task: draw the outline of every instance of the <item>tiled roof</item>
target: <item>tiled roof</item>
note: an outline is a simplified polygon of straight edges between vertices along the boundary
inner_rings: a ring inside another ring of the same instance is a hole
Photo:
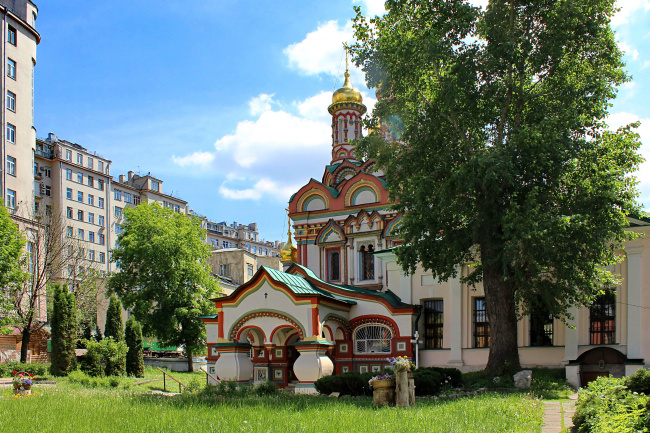
[[[275,280],[288,286],[293,293],[297,294],[320,295],[341,301],[350,304],[356,304],[356,302],[341,298],[340,298],[335,295],[317,287],[301,276],[290,274],[271,268],[264,266],[261,267]]]

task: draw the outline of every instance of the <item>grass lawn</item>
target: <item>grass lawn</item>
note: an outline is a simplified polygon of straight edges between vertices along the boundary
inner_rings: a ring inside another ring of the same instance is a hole
[[[371,398],[365,397],[335,399],[322,396],[298,396],[285,394],[275,397],[249,397],[214,398],[190,394],[174,397],[144,395],[148,388],[160,388],[159,383],[142,385],[126,389],[86,388],[78,384],[63,381],[55,386],[37,386],[33,397],[13,398],[11,389],[0,389],[0,432],[34,431],[39,432],[112,432],[313,432],[526,432],[541,432],[543,407],[539,401],[523,394],[483,394],[477,397],[452,400],[417,399],[417,407],[406,409],[387,408],[373,409]],[[182,380],[201,376],[187,374]]]

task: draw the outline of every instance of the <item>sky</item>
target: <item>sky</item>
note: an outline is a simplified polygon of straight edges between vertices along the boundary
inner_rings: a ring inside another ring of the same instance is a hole
[[[217,222],[258,223],[261,239],[283,241],[286,231],[286,208],[289,197],[312,178],[321,179],[325,165],[331,161],[330,116],[327,111],[333,91],[342,86],[345,63],[342,42],[353,42],[351,21],[354,5],[361,6],[365,16],[384,13],[382,0],[211,0],[199,2],[113,0],[106,2],[72,2],[68,0],[35,0],[39,9],[37,28],[43,39],[38,47],[35,81],[35,123],[40,139],[52,131],[61,139],[77,143],[112,161],[111,174],[116,177],[129,171],[152,175],[163,180],[163,191],[188,201],[191,209]],[[612,22],[632,80],[620,89],[608,122],[612,129],[639,120],[643,155],[647,161],[637,173],[642,203],[650,208],[650,0],[618,0],[621,9]],[[369,111],[375,103],[374,91],[366,89],[362,71],[351,69],[351,82],[361,91]],[[488,0],[473,0],[479,6]]]

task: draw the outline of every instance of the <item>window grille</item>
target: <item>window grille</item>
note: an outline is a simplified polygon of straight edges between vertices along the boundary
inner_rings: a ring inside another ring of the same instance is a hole
[[[549,314],[545,308],[535,308],[530,315],[530,346],[553,346],[553,315]]]
[[[590,345],[611,344],[615,344],[616,302],[616,293],[610,290],[596,299],[593,303],[590,309]]]
[[[340,255],[338,251],[334,251],[329,254],[329,281],[340,281]]]
[[[371,325],[365,325],[357,329],[354,334],[355,353],[391,353],[391,346],[392,332],[387,326],[378,324],[373,324]]]
[[[479,348],[484,348],[489,347],[490,343],[489,332],[490,334],[490,329],[485,298],[481,297],[482,298],[474,298],[473,323],[474,321],[474,347]]]
[[[443,299],[426,300],[424,304],[425,310],[425,349],[438,349],[443,347],[443,321],[444,317],[443,306]]]

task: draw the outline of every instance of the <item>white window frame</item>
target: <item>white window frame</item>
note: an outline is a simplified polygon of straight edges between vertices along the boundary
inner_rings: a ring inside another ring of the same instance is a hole
[[[7,165],[6,163],[7,169],[7,174],[15,177],[16,175],[16,161],[15,157],[7,156]]]
[[[368,324],[362,325],[355,329],[353,337],[354,352],[358,354],[391,354],[393,333],[389,327],[380,323],[370,323]]]
[[[16,128],[13,124],[7,123],[6,134],[6,138],[7,142],[15,144],[16,142]]]
[[[13,209],[17,208],[16,207],[16,191],[11,190],[7,188],[7,201],[5,204],[8,208]]]
[[[6,101],[7,109],[14,112],[16,111],[16,94],[8,90],[7,89]]]
[[[7,58],[7,76],[15,80],[16,78],[16,72],[17,66],[16,61],[12,60],[14,59]]]

